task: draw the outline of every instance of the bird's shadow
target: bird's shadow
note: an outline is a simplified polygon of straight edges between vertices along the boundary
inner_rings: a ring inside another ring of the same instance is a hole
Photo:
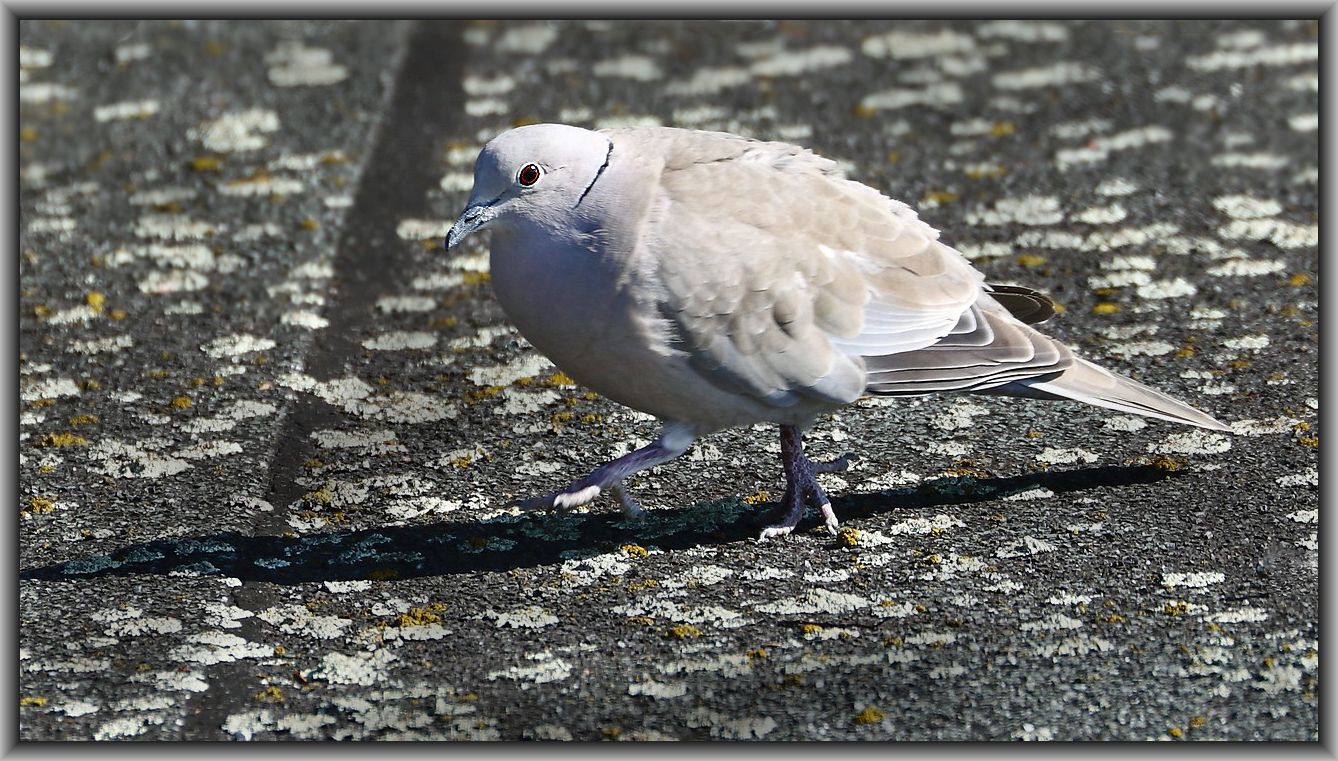
[[[405,578],[519,569],[577,560],[633,544],[669,551],[754,539],[770,506],[752,506],[737,496],[682,508],[652,510],[638,520],[610,511],[583,513],[530,513],[481,521],[457,521],[309,534],[252,536],[234,533],[156,540],[125,547],[111,554],[20,570],[20,579],[69,581],[111,575],[221,576],[283,584],[323,581]],[[1036,472],[1010,477],[949,476],[929,480],[912,487],[837,497],[832,504],[842,522],[881,513],[987,501],[1043,487],[1057,494],[1091,489],[1157,482],[1177,474],[1155,465],[1125,465]],[[817,524],[812,509],[796,531],[808,530]]]

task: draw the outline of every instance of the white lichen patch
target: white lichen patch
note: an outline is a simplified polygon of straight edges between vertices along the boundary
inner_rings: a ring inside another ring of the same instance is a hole
[[[136,101],[126,101],[95,107],[94,112],[94,117],[97,122],[119,121],[135,119],[142,120],[159,113],[160,104],[157,100],[148,99]]]
[[[956,399],[946,411],[936,416],[931,420],[931,424],[945,431],[968,430],[975,426],[974,417],[990,414],[988,408],[965,399]]]
[[[1136,293],[1140,298],[1154,300],[1184,297],[1193,295],[1197,293],[1197,287],[1185,278],[1178,277],[1171,280],[1154,281],[1136,287]]]
[[[1019,90],[1080,84],[1098,80],[1101,75],[1099,70],[1089,65],[1068,61],[1060,61],[1047,66],[1004,72],[994,75],[991,80],[996,88],[1002,90]]]
[[[468,375],[470,381],[479,386],[507,386],[522,378],[533,377],[553,368],[552,362],[539,353],[528,353],[506,364],[473,368]]]
[[[801,75],[809,72],[847,64],[852,60],[853,56],[849,49],[839,46],[825,45],[799,50],[788,50],[752,62],[748,69],[755,75],[768,77]]]
[[[1058,198],[1053,196],[1034,196],[1000,199],[992,209],[978,209],[967,213],[964,220],[970,225],[1002,225],[1006,224],[1041,225],[1050,225],[1060,223],[1064,218]]]
[[[322,329],[329,326],[329,320],[315,312],[307,310],[290,310],[280,315],[280,323],[297,327],[313,330]]]
[[[564,680],[571,676],[572,667],[569,662],[548,652],[526,654],[527,659],[534,662],[530,665],[517,665],[504,669],[490,672],[486,677],[491,681],[503,678],[522,682],[522,689],[526,689],[535,684],[544,684]]]
[[[489,608],[483,612],[482,617],[494,620],[498,628],[531,629],[542,629],[559,623],[559,619],[543,608],[538,606],[529,606],[509,611],[499,612]]]
[[[1231,442],[1228,437],[1222,434],[1199,430],[1173,434],[1161,442],[1149,445],[1147,451],[1154,454],[1189,454],[1193,455],[1212,454],[1218,454],[1228,451],[1231,447]]]
[[[1230,349],[1255,351],[1265,348],[1269,345],[1270,341],[1269,336],[1262,334],[1256,334],[1227,339],[1222,341],[1223,346]]]
[[[1294,426],[1301,421],[1290,416],[1282,415],[1272,419],[1244,419],[1236,421],[1230,424],[1233,435],[1256,436],[1291,432]]]
[[[70,378],[61,377],[21,384],[19,397],[23,401],[31,401],[39,399],[53,399],[66,396],[79,396],[81,392],[79,386]]]
[[[1258,623],[1268,619],[1269,613],[1262,609],[1249,606],[1217,613],[1206,616],[1205,620],[1215,623]]]
[[[1205,273],[1211,276],[1226,277],[1254,277],[1276,273],[1285,269],[1287,265],[1283,260],[1264,260],[1256,259],[1236,258],[1227,260],[1218,265],[1209,268]]]
[[[1222,239],[1233,240],[1266,241],[1282,249],[1307,248],[1317,246],[1319,241],[1319,232],[1318,225],[1299,224],[1276,218],[1261,218],[1259,219],[1238,219],[1218,229],[1217,233]]]
[[[1087,144],[1080,148],[1062,149],[1056,153],[1056,163],[1062,171],[1077,165],[1104,162],[1112,152],[1137,148],[1147,145],[1169,141],[1174,134],[1167,128],[1156,125],[1143,127],[1131,129],[1112,135],[1092,138]]]
[[[859,595],[847,594],[819,588],[814,588],[807,591],[797,598],[788,598],[753,606],[758,613],[786,614],[842,614],[874,607],[877,603]]]
[[[347,67],[334,62],[332,52],[326,48],[311,47],[298,40],[283,41],[272,51],[265,56],[265,62],[268,66],[267,75],[271,83],[279,87],[322,86],[333,84],[346,79],[348,75]]]
[[[257,108],[244,111],[230,113],[191,129],[188,133],[190,139],[200,141],[206,150],[221,153],[229,153],[259,150],[268,143],[262,135],[275,132],[279,129],[279,120],[275,111]]]
[[[684,720],[689,727],[706,729],[714,737],[729,740],[753,740],[762,739],[779,725],[774,719],[768,716],[759,717],[755,716],[739,717],[732,713],[723,713],[703,707],[699,707],[688,713]]]
[[[296,178],[276,175],[263,175],[252,177],[229,180],[221,183],[216,188],[221,195],[236,197],[266,197],[291,195],[303,192],[305,188],[304,182]]]
[[[1281,204],[1275,200],[1245,195],[1226,195],[1214,198],[1212,203],[1217,210],[1229,217],[1236,219],[1254,219],[1273,216],[1282,211]]]
[[[379,311],[392,314],[397,313],[416,313],[430,311],[436,308],[437,302],[435,298],[422,296],[388,296],[378,299],[376,307]]]
[[[1287,487],[1312,486],[1317,488],[1319,485],[1318,470],[1311,468],[1299,473],[1278,477],[1275,482],[1280,486]]]
[[[1160,356],[1169,354],[1176,350],[1175,346],[1164,341],[1137,341],[1109,346],[1108,350],[1112,355],[1133,356]]]
[[[1028,535],[1019,540],[1010,543],[996,550],[995,556],[1001,558],[1010,558],[1027,556],[1052,552],[1056,550],[1056,546],[1046,541]]]
[[[308,674],[309,678],[321,679],[331,684],[340,684],[370,687],[383,683],[386,677],[386,668],[392,663],[398,660],[398,656],[390,650],[382,648],[367,652],[356,652],[352,654],[337,652],[329,652],[322,658],[321,665]]]
[[[248,354],[270,350],[277,345],[274,340],[243,333],[220,337],[201,346],[201,350],[215,359],[239,357]]]
[[[925,58],[936,58],[940,56],[975,52],[977,45],[975,39],[970,35],[948,30],[939,30],[931,33],[922,33],[895,31],[866,37],[861,44],[862,54],[876,58],[892,58],[898,60]]]
[[[173,659],[207,666],[244,659],[259,659],[273,656],[273,647],[249,641],[235,634],[216,630],[202,632],[191,636],[186,644],[174,648],[169,654]]]
[[[432,333],[417,331],[391,331],[363,340],[362,344],[364,348],[380,351],[396,351],[428,349],[436,345],[437,337]]]
[[[277,605],[256,613],[256,617],[286,633],[316,639],[335,639],[341,637],[344,629],[351,625],[352,621],[334,616],[325,616],[315,615],[303,605]]]
[[[1038,462],[1054,464],[1091,463],[1100,459],[1097,454],[1081,448],[1047,448],[1035,457]]]
[[[1225,575],[1220,572],[1168,572],[1162,574],[1161,585],[1168,588],[1191,588],[1202,589],[1214,584],[1222,583],[1225,579]]]
[[[1185,62],[1190,68],[1202,71],[1213,71],[1256,67],[1257,66],[1283,66],[1300,64],[1316,61],[1320,55],[1318,45],[1310,43],[1292,43],[1292,44],[1267,47],[1254,47],[1242,50],[1238,49],[1222,50],[1202,55],[1188,57]]]
[[[662,682],[649,679],[645,681],[632,682],[628,686],[628,694],[632,696],[646,696],[658,699],[671,699],[681,697],[687,694],[688,688],[686,682]]]
[[[1103,181],[1096,187],[1095,191],[1097,195],[1109,197],[1121,197],[1130,195],[1137,191],[1139,186],[1125,178],[1116,177]]]
[[[927,85],[921,88],[893,88],[881,91],[865,96],[861,101],[861,106],[868,109],[883,110],[892,110],[915,106],[945,106],[963,102],[964,96],[961,86],[952,82],[945,82]]]
[[[1291,161],[1284,156],[1267,153],[1239,153],[1233,152],[1214,156],[1211,162],[1214,166],[1225,168],[1240,168],[1277,170],[1287,167]]]
[[[1108,430],[1123,433],[1135,432],[1141,430],[1147,426],[1147,421],[1142,418],[1138,417],[1122,415],[1115,415],[1106,418],[1102,428]]]
[[[153,479],[174,475],[190,468],[190,463],[185,460],[142,449],[134,444],[122,442],[114,439],[104,439],[94,443],[89,449],[88,456],[90,461],[89,470],[115,478],[148,478]]]
[[[1024,632],[1047,631],[1061,631],[1077,629],[1084,626],[1082,621],[1057,612],[1038,620],[1020,623],[1019,628]]]
[[[1127,211],[1122,205],[1116,203],[1104,206],[1092,206],[1076,214],[1072,218],[1078,222],[1095,225],[1104,224],[1110,224],[1121,221],[1127,217]]]

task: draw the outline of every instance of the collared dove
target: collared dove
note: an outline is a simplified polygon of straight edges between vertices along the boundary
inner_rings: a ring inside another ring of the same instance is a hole
[[[526,501],[526,507],[570,509],[611,491],[631,516],[642,510],[621,486],[626,476],[679,457],[698,437],[733,426],[778,423],[787,491],[758,539],[788,534],[798,524],[806,501],[819,509],[833,534],[839,523],[814,473],[844,469],[846,460],[815,463],[804,454],[801,433],[819,417],[863,397],[965,392],[1080,401],[1106,408],[1216,430],[1230,430],[1219,421],[1155,390],[1075,357],[1067,347],[1030,326],[1053,315],[1052,301],[1024,287],[992,285],[908,206],[843,176],[835,163],[798,146],[719,133],[669,128],[584,129],[555,123],[508,130],[485,145],[476,162],[472,194],[445,241],[449,249],[476,230],[491,230],[491,276],[497,298],[522,334],[569,376],[610,399],[659,418],[664,428],[656,441],[596,469],[559,492]]]

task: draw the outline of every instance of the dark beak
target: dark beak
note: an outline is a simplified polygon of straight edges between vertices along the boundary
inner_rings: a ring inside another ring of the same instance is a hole
[[[468,206],[453,225],[446,236],[445,243],[447,250],[453,248],[473,232],[490,220],[492,216],[490,204],[480,203]]]

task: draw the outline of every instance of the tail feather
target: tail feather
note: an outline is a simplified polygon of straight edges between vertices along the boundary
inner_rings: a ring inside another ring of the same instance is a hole
[[[1085,360],[1075,358],[1074,364],[1059,374],[1037,379],[1016,381],[990,389],[985,392],[1053,400],[1068,399],[1115,410],[1218,431],[1231,431],[1230,427],[1194,408],[1154,389],[1131,379],[1113,374]]]

